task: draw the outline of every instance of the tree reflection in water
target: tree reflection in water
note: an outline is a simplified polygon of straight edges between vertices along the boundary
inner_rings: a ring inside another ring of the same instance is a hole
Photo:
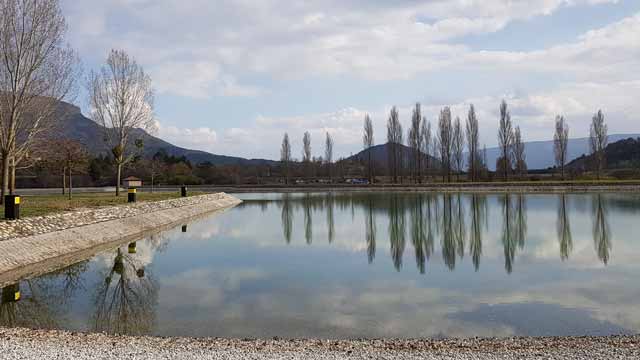
[[[280,202],[283,233],[287,243],[291,242],[293,227],[294,211],[300,211],[304,219],[304,231],[307,244],[312,242],[313,218],[315,211],[325,211],[329,244],[336,238],[336,209],[341,215],[363,211],[364,237],[368,262],[372,263],[376,257],[376,242],[380,240],[376,223],[376,211],[385,212],[389,223],[388,230],[391,257],[396,270],[401,270],[406,243],[407,225],[418,271],[424,274],[433,251],[435,241],[439,236],[443,261],[452,272],[468,250],[475,271],[479,271],[486,234],[489,229],[489,196],[481,194],[442,194],[387,193],[343,194],[327,193],[321,196],[308,193],[298,197],[290,194],[283,194]],[[508,274],[513,273],[515,257],[525,248],[528,233],[527,196],[523,194],[503,194],[496,196],[501,209],[502,229],[496,231],[502,244],[504,255],[504,268]],[[592,197],[593,239],[599,259],[607,265],[611,249],[610,228],[607,221],[606,198],[601,193]],[[573,244],[567,194],[560,194],[557,198],[557,220],[556,224],[561,260],[567,260],[571,255]],[[255,206],[262,207],[262,203],[256,202]],[[407,211],[410,223],[406,223]]]
[[[3,287],[0,302],[0,327],[22,327],[52,329],[59,327],[59,323],[71,299],[77,290],[83,288],[82,275],[87,269],[87,260],[34,279],[26,280]]]
[[[395,269],[399,272],[402,267],[402,260],[405,247],[405,210],[403,202],[399,194],[392,194],[391,196],[389,210],[389,224],[390,250]]]
[[[449,194],[443,194],[442,219],[442,242],[441,246],[443,259],[447,267],[451,270],[455,270],[456,256],[456,239],[454,235],[454,225],[452,203],[452,196]]]
[[[373,204],[373,199],[370,195],[367,198],[367,204],[365,208],[365,234],[367,247],[367,251],[368,263],[371,264],[375,258],[376,248],[376,231],[377,233],[375,214]]]
[[[293,223],[293,211],[290,196],[288,193],[283,194],[281,204],[282,204],[281,215],[282,224],[283,230],[283,234],[287,244],[291,242]]]
[[[568,259],[572,251],[573,247],[573,243],[571,230],[569,217],[567,205],[567,197],[565,193],[558,195],[558,208],[557,231],[560,250],[560,258],[564,261]]]
[[[510,274],[513,270],[513,265],[517,249],[524,249],[527,230],[526,197],[522,194],[515,195],[516,199],[514,204],[511,194],[504,194],[502,198],[503,227],[502,232],[502,241],[504,250],[505,264],[505,270]]]
[[[483,224],[488,228],[487,219],[487,205],[486,196],[472,193],[470,201],[470,213],[471,222],[470,227],[471,227],[470,236],[470,252],[475,271],[479,270],[481,255],[482,257],[482,240]]]
[[[112,267],[103,272],[95,293],[95,312],[93,318],[93,331],[115,334],[138,335],[148,334],[152,330],[155,319],[155,306],[157,302],[157,285],[138,258],[133,254],[125,254],[119,247],[116,251]]]
[[[456,197],[457,199],[456,203],[457,213],[454,219],[454,232],[456,248],[456,251],[461,260],[464,256],[464,251],[466,238],[465,217],[465,213],[464,208],[462,204],[461,194],[459,192]]]
[[[601,193],[593,196],[592,203],[593,235],[596,252],[599,259],[606,265],[608,264],[612,247],[610,236],[610,230],[607,217],[607,210],[605,201]]]
[[[418,194],[412,199],[411,218],[411,228],[412,242],[415,252],[416,264],[418,269],[421,274],[425,273],[426,262],[427,258],[426,249],[427,244],[426,226],[423,205],[423,195]]]
[[[312,244],[312,210],[311,205],[312,199],[311,194],[307,193],[303,202],[304,218],[305,235],[305,239],[307,244]]]
[[[335,236],[334,207],[334,197],[333,193],[329,192],[326,196],[326,208],[328,239],[329,243],[333,242]]]

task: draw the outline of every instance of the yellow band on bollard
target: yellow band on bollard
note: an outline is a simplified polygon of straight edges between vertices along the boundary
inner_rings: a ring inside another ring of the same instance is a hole
[[[128,192],[131,193],[136,193],[136,189],[134,188],[132,189],[128,189]]]
[[[20,197],[18,196],[17,195],[14,199],[14,204],[20,204]]]
[[[14,296],[14,300],[16,301],[20,300],[21,296],[20,291],[16,291],[18,292],[15,292]]]

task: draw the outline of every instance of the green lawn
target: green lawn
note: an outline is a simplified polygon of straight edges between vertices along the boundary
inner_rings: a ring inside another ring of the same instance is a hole
[[[44,215],[59,212],[73,210],[79,208],[87,208],[123,204],[127,204],[127,193],[125,189],[118,198],[114,193],[84,193],[74,194],[71,200],[68,199],[68,195],[27,195],[21,197],[20,212],[22,218],[27,217]],[[137,195],[137,201],[155,201],[176,198],[180,197],[179,190],[172,192],[156,192],[152,193],[146,192],[139,192]],[[204,193],[190,192],[190,195],[199,195]],[[4,211],[1,216],[4,217]]]

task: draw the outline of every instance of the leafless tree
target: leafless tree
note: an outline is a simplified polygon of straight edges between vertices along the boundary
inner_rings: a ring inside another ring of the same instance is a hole
[[[446,107],[441,110],[439,118],[438,137],[439,152],[443,173],[443,180],[446,176],[447,181],[451,181],[452,158],[453,138],[453,133],[451,117],[451,112],[449,107]]]
[[[603,111],[599,110],[593,117],[590,129],[590,149],[596,173],[599,180],[602,172],[605,166],[605,149],[608,144],[608,128],[605,122]]]
[[[117,170],[116,197],[120,192],[122,167],[138,155],[142,147],[142,139],[132,139],[140,129],[151,132],[155,127],[153,107],[154,94],[152,88],[151,79],[139,64],[123,50],[112,50],[107,59],[106,64],[97,72],[92,72],[89,77],[88,88],[91,111],[93,120],[103,127],[105,143],[113,155]]]
[[[508,110],[508,106],[505,100],[503,100],[500,106],[500,115],[498,135],[499,145],[501,153],[501,157],[498,159],[498,163],[496,167],[497,172],[502,172],[504,180],[508,179],[508,174],[511,169],[511,149],[513,142],[514,135],[512,125],[510,113]]]
[[[468,166],[469,176],[472,181],[477,181],[479,176],[479,171],[481,159],[480,159],[479,136],[479,124],[473,103],[471,104],[469,110],[466,123],[466,134],[468,149]]]
[[[554,151],[556,166],[560,168],[562,180],[565,176],[564,170],[567,158],[568,141],[569,131],[569,127],[565,120],[563,116],[557,115],[555,121],[554,146]]]
[[[431,166],[430,162],[432,154],[431,148],[433,143],[432,138],[431,124],[425,116],[423,118],[420,130],[420,142],[421,144],[420,151],[422,154],[423,159],[424,171],[427,175]]]
[[[281,152],[280,150],[281,155],[280,159],[283,170],[285,180],[285,184],[289,184],[289,180],[290,164],[292,159],[291,152],[291,143],[290,145],[289,137],[287,133],[285,133],[283,139],[281,147]]]
[[[512,149],[513,153],[512,156],[514,164],[514,168],[517,175],[521,177],[526,175],[527,170],[525,149],[525,145],[522,139],[520,128],[519,126],[516,126],[514,134],[514,137]]]
[[[372,158],[372,149],[371,149],[374,145],[374,133],[372,121],[368,113],[367,115],[366,113],[364,121],[363,136],[363,141],[364,149],[367,150],[368,161],[367,168],[369,183],[373,183],[374,173]]]
[[[327,131],[326,135],[325,146],[325,159],[324,159],[328,167],[329,178],[331,179],[332,177],[332,168],[331,170],[333,159],[333,148],[334,142],[330,134]]]
[[[311,173],[311,160],[312,162],[311,154],[311,136],[309,132],[305,132],[303,136],[303,149],[302,158],[304,166],[306,176],[309,177],[311,176],[310,171]]]
[[[421,111],[421,106],[418,102],[413,110],[411,124],[408,135],[408,145],[411,150],[410,159],[410,170],[415,182],[418,182],[422,175],[422,155],[421,150],[422,146],[421,127],[422,118]]]
[[[460,118],[456,117],[453,127],[452,146],[453,154],[453,158],[455,165],[455,169],[457,173],[457,177],[459,180],[459,173],[463,171],[464,153],[464,135],[461,124]]]
[[[387,132],[389,164],[389,169],[394,183],[398,183],[399,176],[401,176],[402,160],[402,150],[403,136],[402,127],[399,118],[399,114],[397,109],[395,106],[391,109],[387,124]]]
[[[87,169],[89,158],[89,153],[84,145],[76,141],[68,139],[60,139],[51,142],[51,147],[55,149],[55,153],[50,154],[48,157],[49,162],[60,170],[62,174],[63,190],[67,185],[68,180],[68,198],[72,199],[73,179],[73,174],[85,173]]]
[[[77,55],[65,42],[67,26],[58,0],[0,0],[0,155],[2,155],[2,173],[0,201],[4,199],[10,183],[10,176],[21,161],[30,156],[31,148],[53,124],[57,117],[52,116],[57,109],[59,101],[70,99],[74,96],[80,69]]]

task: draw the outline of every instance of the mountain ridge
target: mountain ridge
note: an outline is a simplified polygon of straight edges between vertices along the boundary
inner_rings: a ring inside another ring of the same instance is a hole
[[[75,140],[85,145],[92,155],[109,154],[109,150],[103,142],[104,134],[102,126],[83,115],[80,108],[72,104],[61,102],[56,113],[59,121],[54,131],[57,136]],[[172,144],[162,139],[152,135],[141,129],[133,129],[132,139],[141,139],[143,143],[143,157],[150,157],[159,151],[164,150],[168,155],[179,157],[183,156],[193,163],[200,163],[209,162],[215,165],[264,165],[277,163],[276,161],[264,159],[248,159],[240,157],[214,154],[204,151],[185,148]]]

